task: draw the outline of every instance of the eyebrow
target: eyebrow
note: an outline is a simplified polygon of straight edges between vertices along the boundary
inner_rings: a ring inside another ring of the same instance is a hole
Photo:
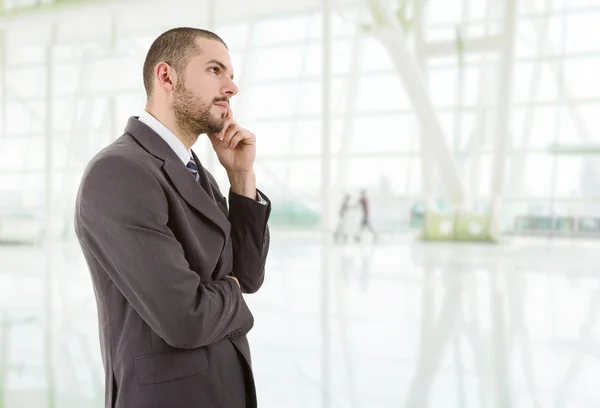
[[[228,70],[228,68],[221,62],[215,59],[213,59],[209,61],[208,60],[207,65],[212,64],[217,64],[222,69],[227,72]],[[230,77],[233,81],[234,76],[232,73],[230,76]]]

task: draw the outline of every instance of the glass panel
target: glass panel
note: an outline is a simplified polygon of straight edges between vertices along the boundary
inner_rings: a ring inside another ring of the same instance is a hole
[[[101,92],[113,91],[122,92],[126,90],[140,89],[142,82],[141,65],[138,65],[138,61],[130,59],[132,58],[115,56],[110,58],[104,58],[93,62],[90,72],[85,71],[85,66],[81,68],[82,74],[86,76],[87,83],[83,82],[84,89]]]
[[[413,164],[406,157],[384,158],[374,158],[352,158],[349,160],[348,179],[348,184],[349,188],[354,190],[355,192],[362,188],[370,188],[378,186],[382,184],[388,185],[391,191],[396,194],[406,191],[407,179],[409,172],[409,164]]]
[[[45,104],[42,102],[29,102],[25,103],[9,102],[6,108],[7,116],[6,126],[8,134],[9,133],[41,132],[45,123]]]
[[[301,115],[320,115],[322,111],[322,83],[319,81],[307,81],[299,83],[300,89],[298,112]],[[350,92],[350,87],[358,85],[355,83],[349,83],[348,78],[332,79],[331,88],[331,94],[330,98],[332,104],[331,109],[332,115],[336,116],[344,114],[346,110],[348,93]],[[359,101],[353,100],[352,103],[355,111]]]
[[[274,118],[294,115],[296,110],[296,96],[298,91],[298,87],[297,83],[287,83],[289,84],[261,85],[250,85],[246,87],[246,102],[243,108],[243,117],[248,118]]]
[[[381,42],[370,36],[361,36],[361,47],[362,57],[360,62],[361,72],[369,73],[371,72],[392,71],[394,70],[394,66],[391,60],[388,52],[381,43]]]
[[[354,40],[333,40],[331,48],[331,71],[334,76],[350,73],[355,51],[353,49]],[[307,60],[303,62],[305,66],[304,72],[306,76],[312,77],[315,76],[322,76],[322,48],[320,43],[312,43],[304,46],[304,49],[308,48],[308,52],[301,55]]]
[[[240,22],[233,24],[221,24],[217,23],[217,27],[215,31],[224,41],[228,47],[232,56],[244,51],[248,41],[252,38],[248,37],[253,27],[249,22]]]
[[[264,19],[257,22],[253,32],[253,43],[259,46],[275,44],[303,40],[309,37],[310,34],[318,30],[320,26],[317,20],[304,14],[288,17],[284,17]]]
[[[564,33],[562,16],[553,16],[547,17],[531,17],[520,20],[517,24],[517,42],[516,53],[517,57],[535,57],[559,54],[562,48]],[[545,43],[545,49],[540,49],[541,45]],[[542,41],[544,35],[546,40]]]
[[[559,4],[563,5],[564,9],[572,9],[570,10],[583,9],[588,8],[596,6],[600,6],[600,1],[598,0],[570,0],[568,1],[564,1],[564,4],[562,3]],[[557,7],[558,9],[558,4]]]
[[[302,120],[295,123],[292,132],[292,140],[293,148],[290,153],[306,154],[304,153],[312,153],[319,154],[322,150],[322,125],[321,120],[316,119],[314,120]]]
[[[253,133],[257,135],[257,149],[258,155],[270,155],[280,153],[288,153],[290,149],[290,141],[292,130],[292,125],[291,121],[288,120],[284,121],[260,121],[255,123],[251,122],[243,125],[253,132]]]
[[[565,84],[570,88],[571,94],[571,98],[598,98],[600,95],[600,81],[598,81],[598,72],[600,72],[600,57],[590,57],[586,58],[568,59],[564,61],[564,72]]]
[[[515,137],[515,147],[524,149],[531,148],[547,148],[558,140],[557,117],[559,113],[558,109],[552,106],[542,106],[544,107],[524,108],[514,108],[515,114],[513,117],[513,130]]]
[[[398,74],[383,74],[364,76],[359,79],[358,87],[356,108],[359,113],[387,111],[409,109],[411,106]]]
[[[372,153],[407,152],[414,148],[415,145],[414,140],[417,136],[417,131],[416,120],[413,115],[405,114],[397,114],[393,115],[379,115],[376,117],[358,117],[354,119],[352,129],[352,153]]]
[[[456,86],[458,79],[458,73],[456,67],[430,69],[428,73],[428,87],[430,96],[435,106],[441,107],[443,106],[454,105],[456,100]]]
[[[580,13],[569,15],[567,18],[566,41],[567,39],[566,47],[569,52],[583,52],[596,51],[600,50],[600,45],[596,39],[600,37],[600,24],[597,23],[600,21],[600,12],[598,10],[585,13]]]
[[[42,45],[25,45],[21,44],[15,45],[10,44],[10,40],[9,38],[7,49],[7,59],[6,64],[9,69],[12,65],[29,64],[44,64],[46,60],[46,47]]]
[[[552,194],[552,185],[555,162],[555,158],[548,154],[530,154],[525,157],[525,161],[523,183],[524,190],[525,195],[532,197],[550,197]]]
[[[297,159],[289,162],[290,169],[289,178],[284,180],[286,185],[293,189],[293,192],[298,195],[307,194],[318,194],[321,189],[321,163],[320,159]],[[336,177],[333,173],[332,177]]]
[[[516,63],[514,74],[513,100],[517,102],[548,101],[555,101],[558,95],[557,78],[554,71],[549,68],[547,62],[538,62]],[[535,89],[535,94],[531,94]]]
[[[273,48],[258,50],[251,53],[249,58],[246,81],[268,81],[286,79],[295,79],[305,75],[308,64],[316,64],[312,61],[307,61],[306,57],[307,49],[307,45],[300,45],[281,48]]]
[[[7,91],[7,99],[15,101],[29,100],[33,98],[45,98],[46,70],[45,65],[42,66],[34,67],[6,69],[6,78],[7,84],[18,84],[18,86],[10,86]]]
[[[450,23],[459,23],[461,20],[462,10],[464,6],[462,0],[432,0],[424,4],[426,5],[425,9],[427,25],[432,26]]]
[[[600,142],[600,115],[598,114],[600,111],[600,103],[594,103],[592,104],[578,104],[575,109],[578,111],[581,118],[591,137],[591,141],[595,143]],[[568,114],[571,120],[573,120],[573,109],[569,109],[565,110]]]

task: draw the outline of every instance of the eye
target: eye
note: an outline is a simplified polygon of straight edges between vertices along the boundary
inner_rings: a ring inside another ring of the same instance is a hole
[[[210,69],[209,67],[209,71],[214,72],[212,73],[219,74],[220,72],[220,68],[218,67],[211,67]]]

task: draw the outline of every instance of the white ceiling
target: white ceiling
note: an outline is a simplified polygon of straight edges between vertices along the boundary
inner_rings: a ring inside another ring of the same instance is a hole
[[[204,24],[209,21],[209,17],[212,13],[216,21],[220,23],[258,18],[283,14],[313,10],[321,10],[323,6],[323,0],[193,0],[97,0],[95,1],[69,2],[14,15],[0,17],[0,29],[7,29],[39,26],[49,22],[56,22],[60,24],[69,24],[81,19],[101,17],[104,15],[115,15],[120,20],[128,20],[137,25],[147,20],[153,24],[168,26],[173,23],[177,24],[188,23]],[[332,8],[337,9],[365,3],[368,0],[330,0]]]
[[[217,25],[223,25],[231,22],[286,15],[297,12],[316,11],[322,10],[323,0],[159,0],[99,0],[97,1],[84,1],[80,4],[70,3],[43,8],[22,14],[0,17],[0,30],[4,29],[8,46],[55,44],[69,43],[94,38],[110,37],[113,31],[117,36],[145,32],[151,35],[172,27],[184,25],[211,28],[211,18]],[[336,10],[348,10],[359,5],[364,6],[368,0],[331,0],[331,9]]]

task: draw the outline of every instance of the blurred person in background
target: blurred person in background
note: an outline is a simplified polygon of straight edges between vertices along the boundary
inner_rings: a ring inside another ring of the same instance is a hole
[[[255,293],[263,284],[269,241],[268,220],[271,208],[270,201],[256,187],[254,164],[256,153],[256,136],[236,122],[228,102],[239,91],[233,81],[233,70],[228,49],[222,39],[212,32],[193,28],[176,28],[161,34],[150,47],[143,66],[143,81],[147,96],[145,111],[138,117],[129,117],[123,135],[95,156],[84,171],[76,202],[75,229],[92,277],[97,302],[102,356],[105,370],[105,407],[110,408],[232,408],[257,406],[249,346],[246,335],[253,326],[253,317],[241,293]],[[214,178],[202,165],[191,149],[200,134],[207,134],[219,161],[226,171],[230,182],[228,201],[222,194]]]
[[[347,225],[348,220],[347,213],[350,207],[351,195],[347,193],[342,201],[339,212],[339,218],[338,225],[335,231],[334,236],[334,242],[339,243],[341,242],[346,243],[348,234],[348,230]]]
[[[370,219],[370,211],[369,200],[366,193],[366,189],[362,189],[360,194],[359,203],[362,214],[360,228],[356,237],[355,236],[356,241],[360,241],[364,230],[367,229],[371,232],[374,243],[376,240],[376,234],[371,224]]]

